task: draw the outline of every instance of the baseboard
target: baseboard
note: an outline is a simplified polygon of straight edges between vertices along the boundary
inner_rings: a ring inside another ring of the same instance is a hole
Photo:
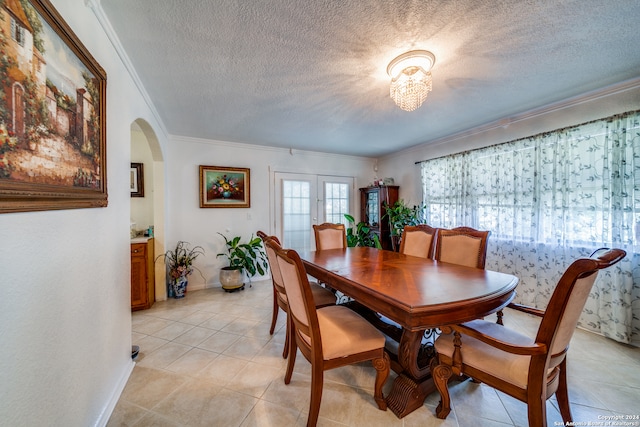
[[[107,424],[115,408],[130,377],[135,366],[135,363],[132,359],[129,367],[125,371],[120,379],[117,384],[109,400],[105,406],[103,412],[101,413],[94,426],[99,427],[105,427]]]

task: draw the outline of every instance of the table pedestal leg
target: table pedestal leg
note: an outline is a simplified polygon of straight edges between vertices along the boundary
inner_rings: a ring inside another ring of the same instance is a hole
[[[387,350],[392,354],[392,369],[398,374],[386,399],[388,408],[400,419],[422,406],[426,397],[436,390],[430,371],[431,358],[434,354],[433,347],[423,347],[423,337],[425,337],[425,330],[409,331],[388,319],[383,320],[382,316],[357,302],[353,301],[344,305],[357,312],[394,341],[399,343],[397,349],[388,346]],[[435,340],[435,336],[431,336],[427,340]]]
[[[397,417],[402,418],[422,406],[427,395],[435,391],[436,388],[430,373],[429,363],[421,363],[422,367],[418,363],[424,331],[411,331],[403,330],[398,349],[397,361],[401,368],[402,368],[395,380],[389,394],[386,399],[388,407]]]
[[[404,374],[400,374],[395,379],[391,390],[386,399],[388,408],[400,419],[422,406],[426,397],[436,390],[435,385],[431,377],[417,382]]]

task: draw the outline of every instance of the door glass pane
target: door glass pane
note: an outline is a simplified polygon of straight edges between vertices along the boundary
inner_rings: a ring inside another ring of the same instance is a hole
[[[306,181],[300,181],[282,180],[282,190],[283,198],[282,202],[283,210],[282,214],[283,226],[283,246],[300,251],[310,248],[311,227],[312,222],[310,214],[310,183]]]
[[[347,223],[344,214],[349,214],[349,185],[346,183],[324,181],[324,214],[326,222],[335,223]]]

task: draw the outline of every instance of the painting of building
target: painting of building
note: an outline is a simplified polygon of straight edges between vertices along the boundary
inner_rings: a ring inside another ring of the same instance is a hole
[[[0,46],[2,50],[0,61],[0,83],[2,87],[0,98],[0,179],[40,184],[100,188],[100,124],[96,106],[100,101],[95,78],[56,33],[27,0],[0,0]]]

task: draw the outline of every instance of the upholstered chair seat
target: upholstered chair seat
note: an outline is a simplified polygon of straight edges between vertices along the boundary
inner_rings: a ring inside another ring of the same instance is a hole
[[[472,337],[464,337],[464,364],[484,372],[492,372],[498,378],[506,382],[525,388],[527,384],[528,370],[531,356],[506,353],[499,349],[486,344]],[[492,322],[478,320],[465,323],[466,325],[493,337],[498,340],[515,344],[519,346],[535,346],[535,340],[531,338]],[[445,335],[443,339],[436,340],[436,351],[443,356],[453,359],[453,354],[455,350],[453,339],[449,339],[452,335]]]
[[[370,351],[384,347],[385,341],[384,335],[372,327],[368,323],[364,323],[362,317],[353,311],[337,305],[334,305],[317,310],[320,333],[323,345],[323,355],[326,360],[339,358],[365,351]],[[306,341],[310,344],[310,338],[306,337]]]

